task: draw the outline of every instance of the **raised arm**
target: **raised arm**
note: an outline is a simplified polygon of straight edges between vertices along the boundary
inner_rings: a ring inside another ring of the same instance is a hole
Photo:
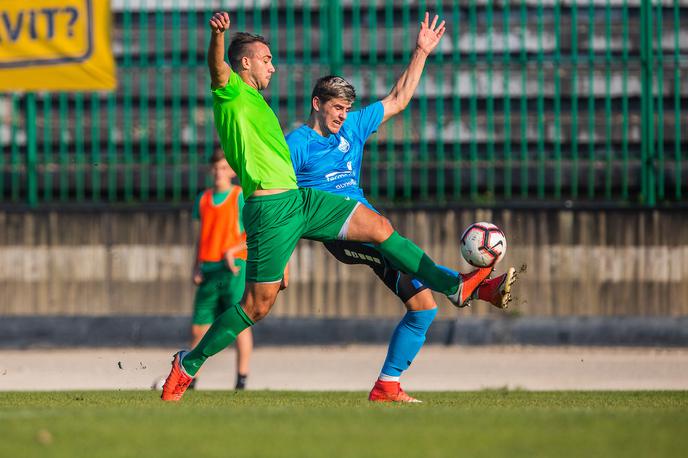
[[[208,52],[208,65],[211,78],[211,88],[225,87],[228,81],[231,71],[230,67],[224,59],[225,48],[224,39],[225,31],[229,30],[230,26],[230,21],[228,13],[224,12],[220,12],[214,14],[209,23],[211,30],[212,30]]]
[[[439,17],[435,15],[431,24],[429,22],[429,13],[426,12],[417,38],[416,47],[408,66],[402,74],[397,80],[389,95],[382,100],[382,103],[384,108],[383,123],[406,108],[417,87],[428,56],[436,47],[444,33],[446,28],[444,19],[438,26],[437,24]]]

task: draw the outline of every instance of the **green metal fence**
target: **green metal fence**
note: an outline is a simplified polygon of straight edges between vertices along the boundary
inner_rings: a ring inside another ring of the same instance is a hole
[[[676,0],[488,1],[345,1],[251,0],[226,2],[166,0],[114,0],[113,46],[118,64],[119,89],[112,93],[0,93],[0,203],[96,203],[183,202],[191,200],[206,183],[204,161],[218,145],[211,114],[205,54],[209,34],[207,20],[220,3],[230,12],[234,29],[262,33],[270,40],[278,72],[266,94],[286,133],[308,117],[310,88],[317,77],[330,73],[342,74],[357,86],[359,107],[384,97],[410,57],[419,21],[426,9],[447,18],[447,34],[429,62],[414,100],[407,110],[384,126],[366,148],[362,184],[374,200],[396,203],[434,203],[473,202],[485,205],[538,201],[558,203],[588,201],[625,205],[658,205],[684,201],[688,190],[688,112],[688,2]]]

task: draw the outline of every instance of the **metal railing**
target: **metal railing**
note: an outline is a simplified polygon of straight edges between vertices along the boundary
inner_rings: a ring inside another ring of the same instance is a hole
[[[317,76],[336,72],[351,80],[360,96],[356,108],[384,97],[410,57],[419,20],[426,8],[443,16],[448,22],[447,34],[429,61],[414,100],[405,112],[383,126],[367,147],[362,180],[372,200],[394,204],[470,202],[489,205],[528,201],[560,203],[586,201],[622,205],[668,205],[685,200],[688,189],[688,110],[688,26],[688,4],[685,0],[493,1],[480,0],[447,2],[246,0],[242,2],[162,0],[114,0],[113,44],[118,66],[119,89],[112,93],[0,93],[0,203],[133,203],[190,201],[205,184],[205,161],[218,145],[211,112],[205,56],[209,16],[218,9],[229,9],[234,29],[264,34],[271,42],[278,73],[265,94],[287,132],[302,123],[310,112],[310,90]]]

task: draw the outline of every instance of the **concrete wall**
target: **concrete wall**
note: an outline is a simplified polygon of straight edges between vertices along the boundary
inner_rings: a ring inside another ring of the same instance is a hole
[[[510,248],[506,259],[497,267],[499,272],[508,265],[527,266],[519,281],[512,313],[530,316],[626,315],[633,316],[688,316],[688,210],[652,211],[472,210],[398,211],[386,213],[401,233],[415,241],[440,263],[468,268],[459,258],[457,239],[465,226],[474,221],[486,220],[496,222],[506,232]],[[190,276],[194,236],[189,212],[185,210],[156,211],[0,212],[0,316],[6,315],[176,315],[189,313],[194,291]],[[302,240],[293,256],[291,285],[274,306],[273,316],[354,317],[398,317],[402,307],[366,268],[339,265],[319,244]],[[441,298],[441,316],[499,314],[484,303],[475,303],[471,309],[457,311]]]

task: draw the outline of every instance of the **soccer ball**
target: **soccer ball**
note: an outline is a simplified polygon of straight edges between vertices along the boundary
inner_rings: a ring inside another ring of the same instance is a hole
[[[470,225],[464,232],[460,240],[461,253],[465,260],[474,267],[490,267],[496,265],[502,259],[506,252],[507,244],[504,233],[494,224],[487,222],[479,222]]]

